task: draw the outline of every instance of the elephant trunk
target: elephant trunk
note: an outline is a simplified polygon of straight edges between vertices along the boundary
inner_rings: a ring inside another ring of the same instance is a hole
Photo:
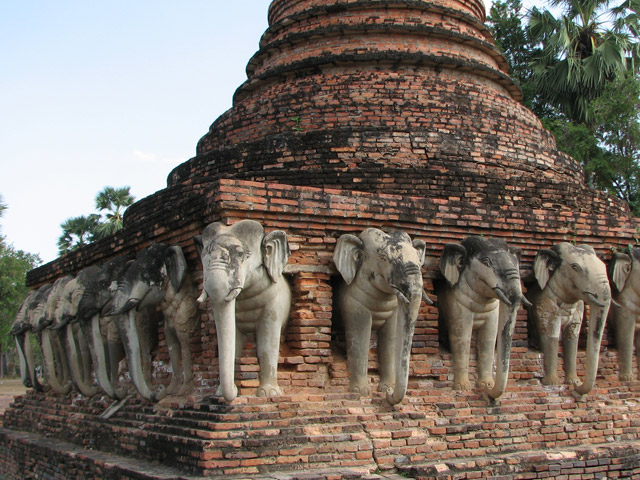
[[[72,382],[79,392],[84,396],[91,397],[97,393],[97,388],[90,384],[86,381],[91,378],[90,372],[85,371],[87,367],[85,360],[82,356],[81,349],[79,345],[84,339],[79,338],[83,333],[79,329],[76,333],[76,325],[72,323],[68,323],[66,329],[66,341],[69,354],[69,360],[70,374]]]
[[[395,384],[393,390],[388,392],[386,396],[387,400],[391,405],[395,405],[401,402],[406,393],[408,384],[410,357],[415,326],[423,294],[422,281],[421,275],[418,280],[412,283],[410,291],[403,293],[397,290],[398,304],[396,331],[395,363],[396,365],[395,371],[396,375]]]
[[[24,343],[26,339],[24,334],[19,334],[14,336],[15,343],[19,358],[19,363],[20,371],[22,382],[25,387],[30,388],[34,387],[31,381],[31,377],[29,371],[29,364],[27,358],[27,353],[25,350]]]
[[[136,309],[129,309],[122,317],[120,323],[122,330],[120,333],[125,349],[127,361],[131,378],[137,390],[142,397],[150,401],[155,402],[163,398],[167,394],[163,385],[155,392],[150,388],[146,381],[142,366],[142,355],[139,336],[136,319]]]
[[[119,397],[109,378],[108,365],[105,342],[100,331],[100,314],[94,313],[89,322],[83,320],[81,325],[86,337],[87,337],[97,383],[110,398],[119,399]]]
[[[594,386],[598,367],[601,342],[606,319],[609,311],[611,297],[609,283],[604,283],[602,289],[600,298],[588,293],[587,297],[590,308],[587,339],[585,377],[583,383],[575,387],[576,392],[582,395],[589,393]]]
[[[56,393],[61,394],[68,394],[71,386],[65,376],[61,371],[66,367],[61,364],[62,358],[61,352],[58,350],[59,342],[57,342],[56,333],[46,328],[42,333],[42,348],[47,382]],[[56,363],[56,356],[58,357]]]
[[[213,306],[213,310],[218,341],[219,372],[220,380],[219,394],[221,394],[227,402],[233,401],[237,396],[237,388],[234,381],[236,345],[235,304],[235,297],[230,301],[226,301],[216,302]]]
[[[500,301],[498,319],[498,325],[496,349],[497,349],[496,376],[493,387],[486,389],[486,393],[490,398],[495,399],[501,396],[506,389],[508,379],[510,360],[510,354],[512,339],[518,312],[523,297],[521,291],[518,277],[518,283],[517,287],[513,293],[507,297],[505,293],[500,289],[496,289]]]

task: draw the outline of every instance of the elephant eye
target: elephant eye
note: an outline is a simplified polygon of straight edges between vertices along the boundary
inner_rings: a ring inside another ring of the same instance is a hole
[[[570,265],[572,266],[571,267],[574,271],[578,272],[582,271],[582,269],[578,264],[574,263]]]
[[[492,266],[492,263],[490,259],[491,258],[485,257],[481,259],[481,261],[485,266],[490,267]]]

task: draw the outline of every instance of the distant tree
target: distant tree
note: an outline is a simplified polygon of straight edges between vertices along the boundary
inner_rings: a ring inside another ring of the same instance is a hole
[[[6,244],[4,237],[0,236],[0,377],[5,376],[9,353],[15,349],[12,337],[9,333],[17,311],[26,297],[28,290],[26,286],[26,272],[42,263],[38,255],[30,254]],[[0,218],[7,209],[0,195]]]
[[[103,214],[104,218],[97,227],[95,232],[100,239],[121,230],[124,224],[123,219],[124,212],[129,205],[133,204],[135,197],[130,194],[130,186],[116,188],[107,186],[102,191],[97,194],[95,201],[96,209]]]
[[[61,224],[62,233],[58,240],[58,248],[61,255],[77,249],[86,245],[94,241],[96,234],[96,230],[99,224],[99,215],[93,214],[87,216],[71,217]]]
[[[629,74],[607,85],[602,94],[590,104],[589,109],[594,124],[593,133],[603,153],[601,156],[594,156],[586,164],[587,171],[593,172],[595,182],[599,187],[628,202],[635,214],[640,216],[640,82],[637,75]]]
[[[602,93],[607,84],[623,74],[630,67],[634,70],[639,51],[638,38],[639,29],[638,16],[640,4],[637,0],[626,0],[613,7],[611,0],[550,0],[549,5],[563,9],[563,14],[557,18],[548,10],[543,10],[533,7],[529,13],[528,33],[530,41],[536,47],[531,64],[533,76],[532,81],[536,92],[543,101],[556,108],[570,120],[576,123],[590,123],[588,105]]]

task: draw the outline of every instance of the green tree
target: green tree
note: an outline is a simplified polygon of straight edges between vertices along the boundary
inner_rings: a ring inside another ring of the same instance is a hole
[[[607,84],[622,74],[630,67],[634,69],[639,50],[637,39],[639,0],[627,0],[612,8],[610,0],[550,0],[550,6],[562,8],[563,14],[557,18],[548,10],[540,10],[535,6],[529,13],[528,31],[530,40],[537,48],[531,63],[535,91],[541,96],[542,101],[559,110],[569,119],[577,123],[590,123],[588,105],[602,93]]]
[[[95,233],[99,223],[99,215],[92,214],[87,216],[71,217],[61,224],[62,233],[58,240],[58,248],[61,255],[82,247],[94,241],[96,235]]]
[[[34,268],[42,262],[37,255],[24,252],[6,244],[4,237],[0,236],[0,377],[5,375],[8,353],[14,349],[13,339],[9,333],[16,314],[28,292],[26,285],[26,272]],[[7,209],[0,194],[0,218]]]
[[[599,187],[628,202],[635,214],[640,216],[640,121],[638,116],[640,112],[640,81],[636,75],[629,74],[610,83],[599,97],[590,104],[589,109],[594,125],[594,136],[604,154],[590,158],[585,167],[594,174],[594,180]]]
[[[110,235],[122,229],[124,224],[123,219],[124,212],[129,205],[133,204],[135,197],[130,194],[130,186],[116,188],[107,186],[102,191],[97,194],[95,201],[96,209],[103,214],[104,218],[97,227],[96,234],[100,238]]]

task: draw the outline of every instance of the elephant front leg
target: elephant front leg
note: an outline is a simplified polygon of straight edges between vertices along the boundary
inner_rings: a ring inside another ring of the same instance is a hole
[[[478,330],[477,341],[477,352],[478,378],[476,384],[477,388],[490,389],[494,387],[493,369],[495,348],[498,329],[498,320],[497,315],[495,319],[488,319],[482,327]]]
[[[259,322],[256,332],[256,345],[259,364],[260,368],[259,377],[260,384],[257,392],[257,396],[262,397],[273,397],[282,395],[282,391],[279,386],[277,380],[277,372],[280,342],[281,326],[275,314],[268,314]]]
[[[183,368],[180,344],[174,328],[167,322],[165,325],[165,334],[172,370],[172,375],[170,383],[167,389],[167,394],[172,395],[177,393],[183,383]]]
[[[467,390],[471,388],[471,384],[469,378],[469,366],[470,348],[473,319],[468,319],[468,325],[463,325],[462,322],[455,324],[450,330],[449,334],[450,344],[454,374],[454,390]]]
[[[393,317],[386,321],[384,325],[378,330],[378,349],[377,353],[380,378],[378,389],[381,392],[393,392],[396,375],[396,354],[397,332],[397,312]]]
[[[543,335],[541,335],[540,342],[543,355],[544,372],[544,376],[541,381],[543,385],[558,385],[560,382],[557,373],[558,347],[559,339],[560,338]]]
[[[621,381],[633,381],[632,364],[632,360],[635,331],[635,319],[629,313],[616,307],[615,324],[616,344],[618,351],[619,377]]]
[[[573,323],[563,329],[563,355],[565,379],[565,384],[572,385],[577,385],[581,383],[577,374],[577,361],[578,339],[581,325]]]
[[[362,395],[369,395],[371,392],[368,381],[368,367],[370,340],[372,324],[372,320],[370,312],[361,307],[355,311],[348,312],[345,321],[345,337],[347,344],[347,360],[349,372],[349,391],[355,393]]]

